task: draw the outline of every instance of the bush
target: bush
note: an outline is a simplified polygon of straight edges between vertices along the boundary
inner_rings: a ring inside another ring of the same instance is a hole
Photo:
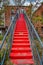
[[[34,22],[39,22],[37,21],[43,22],[43,18],[39,16],[34,18],[33,19]]]
[[[42,49],[41,49],[39,44],[37,43],[36,45],[40,55],[41,58],[42,55]]]
[[[0,26],[4,26],[4,21],[0,20]]]
[[[0,40],[4,39],[3,38],[3,35],[1,33],[0,35]]]
[[[42,19],[42,25],[43,23],[43,17]]]
[[[3,54],[4,56],[5,49],[4,49],[0,51],[0,63],[3,58]]]

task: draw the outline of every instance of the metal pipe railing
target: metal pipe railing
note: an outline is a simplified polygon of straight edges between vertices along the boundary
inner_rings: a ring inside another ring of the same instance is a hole
[[[42,50],[42,57],[43,55],[43,44],[38,34],[30,20],[27,15],[25,11],[23,12],[24,14],[24,16],[26,20],[27,24],[28,26],[29,24],[29,30],[32,42],[34,39],[33,34],[35,34],[39,42],[39,44]],[[40,55],[38,51],[38,49],[35,44],[36,49],[38,56],[40,63],[40,65],[43,65],[42,62],[43,64],[43,62],[40,57]]]
[[[16,13],[16,17],[15,15],[13,22],[11,22],[10,26],[9,26],[7,31],[4,36],[1,44],[0,45],[0,51],[3,46],[4,42],[6,38],[6,37],[10,31],[13,23],[15,19],[17,19],[17,16],[16,18],[17,15]]]
[[[26,17],[24,18],[27,18],[28,23],[30,24],[36,35],[38,40],[39,40],[41,46],[43,49],[43,44],[38,34],[33,25],[27,15],[25,11],[24,13]]]
[[[2,44],[0,45],[0,52],[1,51],[4,44],[4,42],[5,41],[8,34],[10,34],[10,38],[8,39],[8,42],[6,43],[6,49],[4,53],[3,58],[2,59],[0,59],[1,60],[0,65],[3,65],[4,64],[4,60],[6,59],[6,54],[8,52],[10,53],[10,50],[11,48],[8,50],[8,47],[10,43],[10,48],[12,44],[12,34],[13,34],[13,29],[14,29],[15,24],[18,17],[17,17],[17,14],[15,15],[14,20],[11,23],[2,41]],[[10,56],[8,55],[8,57]],[[7,50],[8,50],[8,51]]]

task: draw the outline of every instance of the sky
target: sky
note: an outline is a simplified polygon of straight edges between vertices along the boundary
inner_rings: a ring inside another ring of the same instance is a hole
[[[28,0],[26,0],[24,4],[25,6],[31,4],[29,2],[30,0]],[[10,5],[15,5],[14,0],[10,0]],[[35,0],[31,0],[31,1],[33,1],[31,2],[35,4]],[[43,0],[40,0],[41,3]]]

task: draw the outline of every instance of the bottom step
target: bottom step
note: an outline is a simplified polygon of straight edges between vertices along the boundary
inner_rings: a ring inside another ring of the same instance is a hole
[[[11,58],[11,62],[13,62],[15,64],[34,64],[34,60],[30,59],[14,59],[12,60]]]

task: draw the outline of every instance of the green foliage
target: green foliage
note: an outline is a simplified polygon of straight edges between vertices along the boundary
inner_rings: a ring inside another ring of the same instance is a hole
[[[6,43],[8,41],[9,37],[7,35],[6,39]]]
[[[4,12],[4,9],[1,9],[0,12],[0,26],[3,26],[4,24],[3,17],[2,16]]]
[[[0,26],[4,26],[4,21],[0,20]]]
[[[0,52],[0,62],[1,62],[4,56],[5,51],[6,53],[6,56],[4,63],[4,65],[13,65],[13,63],[11,63],[10,59],[8,57],[8,49],[7,52],[6,52],[6,49],[2,49]]]
[[[40,3],[43,4],[43,2]]]
[[[4,13],[4,9],[1,9],[0,11],[0,15],[2,15]]]
[[[0,51],[0,62],[2,60],[4,55],[5,49],[4,49]]]
[[[3,0],[0,0],[0,4],[1,2]]]
[[[8,40],[10,36],[10,35],[11,34],[7,35],[6,40],[7,43],[8,41]]]
[[[34,22],[39,22],[39,20],[42,24],[43,22],[43,18],[39,16],[38,16],[34,18],[33,19]]]
[[[3,38],[3,35],[1,33],[0,35],[0,40],[4,39]]]
[[[42,19],[42,25],[43,23],[43,17]]]
[[[41,49],[39,44],[37,44],[37,45],[38,50],[41,58],[42,55],[42,49]]]
[[[13,65],[13,64],[10,60],[9,58],[7,61],[5,61],[4,65]]]

